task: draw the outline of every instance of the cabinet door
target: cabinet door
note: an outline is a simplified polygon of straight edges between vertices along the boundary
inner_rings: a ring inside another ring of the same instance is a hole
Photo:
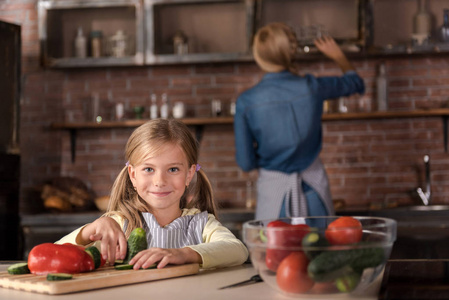
[[[256,26],[259,28],[271,22],[283,22],[292,27],[296,33],[300,47],[308,47],[313,45],[313,40],[324,35],[330,35],[340,44],[351,44],[357,46],[364,46],[366,30],[364,18],[366,1],[360,0],[258,0],[256,11]]]
[[[146,62],[150,64],[155,63],[186,62],[203,62],[250,59],[250,46],[253,29],[253,2],[242,0],[177,0],[173,1],[145,0],[146,35]],[[174,36],[182,32],[187,49],[182,53],[176,52]]]
[[[443,24],[444,9],[449,9],[449,0],[371,0],[373,9],[374,39],[374,46],[388,53],[412,53],[442,51],[449,51],[449,43],[445,43],[438,39],[438,30]],[[424,18],[430,21],[430,27],[427,36],[423,36],[421,32]]]
[[[58,1],[52,0],[40,0],[38,3],[39,25],[43,64],[52,67],[107,66],[114,65],[140,65],[144,63],[143,51],[144,47],[143,36],[143,10],[140,0],[120,0],[78,1],[62,0]],[[75,56],[75,42],[79,28],[81,29],[86,42],[85,49],[88,56],[80,58]],[[92,57],[91,39],[90,34],[94,32],[101,32],[100,43],[101,53],[100,57]],[[123,34],[123,42],[121,46],[124,50],[117,55],[115,38],[120,30]]]

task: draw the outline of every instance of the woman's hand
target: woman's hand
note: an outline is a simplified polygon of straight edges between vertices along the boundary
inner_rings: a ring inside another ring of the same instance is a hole
[[[332,37],[326,36],[315,40],[314,43],[318,50],[331,59],[337,63],[344,73],[345,71],[354,70],[353,66],[350,63],[341,49]]]
[[[323,36],[325,37],[318,38],[314,40],[314,43],[318,50],[328,57],[333,60],[335,60],[344,55],[340,48],[333,38],[328,36]]]
[[[200,255],[195,251],[190,248],[187,247],[183,248],[175,249],[151,248],[142,251],[137,254],[130,260],[129,264],[133,265],[135,270],[142,268],[149,268],[152,264],[157,263],[157,268],[162,268],[169,264],[202,263],[202,259]]]
[[[127,243],[126,238],[118,223],[113,219],[109,217],[102,217],[87,225],[82,229],[77,238],[77,243],[85,245],[91,242],[101,240],[101,253],[103,258],[111,264],[112,264],[118,259],[125,259],[127,248]]]

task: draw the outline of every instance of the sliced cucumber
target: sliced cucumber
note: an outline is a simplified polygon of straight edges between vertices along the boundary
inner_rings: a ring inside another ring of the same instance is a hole
[[[94,262],[94,264],[96,269],[100,267],[101,263],[101,254],[99,250],[94,246],[91,246],[85,249],[85,250],[92,258]]]
[[[133,269],[133,265],[125,264],[119,264],[121,265],[116,265],[113,267],[117,270],[128,270]],[[156,268],[157,264],[155,263],[146,268],[144,269],[151,269]],[[142,267],[141,269],[143,269]]]
[[[64,273],[50,273],[48,274],[47,275],[47,280],[50,281],[70,280],[71,278],[72,280],[73,276],[72,274]]]
[[[113,267],[117,270],[128,270],[133,269],[133,265],[125,264],[119,264],[121,265],[116,265]]]
[[[30,273],[30,271],[28,267],[28,263],[17,263],[10,266],[9,266],[7,270],[9,274],[17,275],[22,274],[26,274]]]
[[[152,269],[157,267],[157,264],[155,263],[146,268],[144,269]],[[141,269],[143,269],[142,267]]]

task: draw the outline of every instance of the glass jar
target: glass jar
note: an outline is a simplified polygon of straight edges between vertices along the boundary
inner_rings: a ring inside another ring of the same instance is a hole
[[[109,47],[110,55],[114,57],[124,57],[128,55],[128,38],[124,33],[122,30],[118,30],[115,35],[111,36],[109,39]]]
[[[97,58],[102,56],[102,32],[100,31],[91,31],[90,36],[91,56]]]
[[[183,54],[187,54],[188,52],[188,41],[187,37],[184,33],[184,32],[180,30],[179,29],[173,37],[173,40],[174,54],[180,55]]]

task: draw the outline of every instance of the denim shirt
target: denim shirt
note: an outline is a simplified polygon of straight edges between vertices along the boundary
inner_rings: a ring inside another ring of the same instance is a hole
[[[324,101],[357,93],[364,93],[364,81],[355,71],[348,71],[342,76],[316,77],[312,75],[301,76],[295,75],[287,71],[276,73],[267,73],[257,85],[242,93],[237,100],[234,121],[236,156],[236,161],[243,171],[249,171],[254,169],[261,168],[289,173],[300,172],[308,167],[319,155],[322,145],[322,134],[321,119]]]

